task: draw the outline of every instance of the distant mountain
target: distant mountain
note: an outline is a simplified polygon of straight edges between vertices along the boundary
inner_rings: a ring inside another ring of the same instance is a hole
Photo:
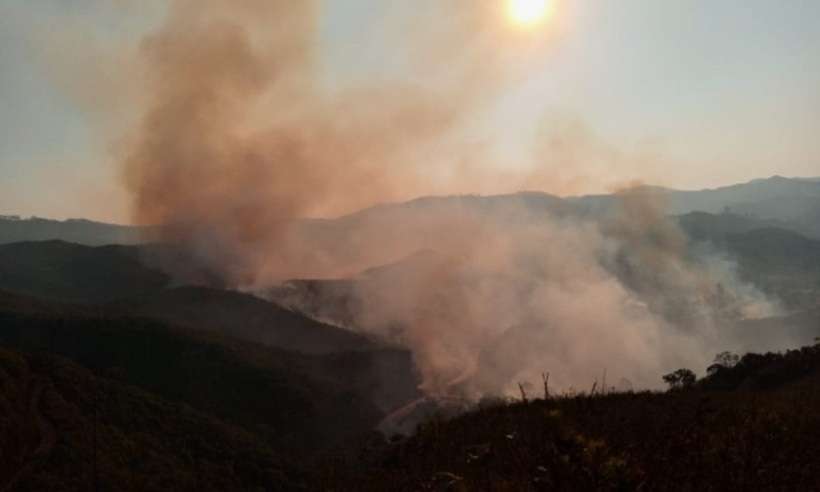
[[[468,195],[461,196],[425,197],[402,203],[377,205],[337,219],[303,221],[297,231],[312,244],[316,244],[321,253],[318,257],[345,264],[356,264],[367,238],[378,238],[384,250],[396,253],[391,257],[386,256],[377,259],[376,263],[389,263],[418,250],[405,247],[410,239],[435,233],[436,224],[458,219],[509,224],[568,219],[605,220],[622,211],[623,196],[619,194],[595,195],[562,198],[541,192],[521,192],[513,194],[489,196]],[[697,213],[734,217],[725,223],[707,227],[741,227],[736,232],[762,227],[778,227],[820,239],[820,179],[796,179],[773,177],[711,190],[683,191],[648,186],[637,189],[664,213],[675,216]],[[360,265],[364,269],[373,265]]]
[[[684,215],[692,212],[725,213],[744,216],[754,219],[779,221],[810,235],[820,238],[820,178],[787,178],[773,175],[773,177],[719,188],[694,191],[683,191],[664,188],[647,186],[642,189],[653,194],[670,215]],[[596,195],[568,199],[589,213],[600,214],[612,209],[616,205],[618,198],[613,195]]]
[[[701,212],[694,212],[676,218],[693,243],[703,242],[710,243],[717,253],[726,255],[736,263],[741,277],[757,286],[768,294],[782,301],[788,309],[810,309],[820,304],[820,240],[804,236],[795,225],[775,220],[765,220],[732,214],[712,214]]]
[[[762,228],[743,233],[731,235],[727,239],[730,249],[744,260],[750,262],[750,267],[754,270],[776,270],[784,274],[796,274],[809,271],[820,271],[820,241],[811,239],[794,232],[777,228]]]
[[[735,339],[752,341],[759,346],[774,347],[780,350],[810,344],[820,335],[820,306],[810,309],[783,316],[770,317],[766,318],[741,320],[725,327],[737,335]],[[739,354],[752,349],[752,343],[747,346],[733,347]]]
[[[738,261],[742,275],[768,292],[784,299],[788,306],[797,309],[811,308],[820,302],[820,273],[814,265],[819,264],[820,238],[820,179],[776,177],[711,190],[680,191],[654,187],[641,187],[637,191],[664,212],[675,217],[682,229],[694,242],[707,241],[715,244],[729,257]],[[623,211],[624,195],[607,195],[560,198],[537,191],[510,195],[435,197],[422,198],[408,202],[376,206],[338,219],[305,223],[303,234],[321,249],[323,259],[331,258],[342,264],[357,264],[362,272],[376,264],[402,263],[420,251],[432,247],[424,238],[433,237],[455,219],[495,227],[501,235],[507,225],[521,223],[533,224],[551,220],[580,220],[605,223]],[[349,313],[359,307],[345,295],[352,287],[340,279],[326,281],[302,280],[290,282],[272,294],[285,302],[293,298],[308,312],[347,324]],[[372,264],[357,263],[359,253],[374,241],[382,246]],[[416,266],[405,264],[407,270],[413,272]]]
[[[548,214],[560,217],[570,215],[600,216],[612,211],[620,198],[615,194],[593,195],[562,198],[542,192],[521,192],[507,195],[482,196],[476,195],[423,197],[403,203],[380,204],[336,219],[300,221],[301,226],[310,236],[320,238],[335,234],[342,230],[355,230],[366,226],[375,227],[424,215],[469,213],[514,220],[524,220]],[[651,193],[670,215],[683,215],[693,212],[722,213],[726,212],[755,219],[780,221],[820,239],[820,178],[789,178],[775,176],[713,189],[689,191],[650,186],[640,188]],[[154,241],[161,237],[159,228],[114,225],[79,219],[60,221],[37,218],[24,219],[12,216],[0,216],[0,244],[25,241],[59,240],[92,246],[112,244],[131,245]]]
[[[794,232],[775,228],[766,228],[729,236],[725,242],[727,251],[737,260],[741,276],[758,286],[767,293],[781,299],[789,308],[810,308],[820,305],[820,241],[807,238]]]
[[[29,242],[0,245],[0,288],[41,298],[69,302],[100,303],[145,295],[165,287],[170,281],[166,275],[143,264],[140,250],[130,246],[111,246],[91,247],[59,241]]]
[[[684,191],[648,186],[640,187],[636,191],[647,193],[647,197],[665,213],[677,217],[680,224],[692,238],[699,239],[741,233],[763,228],[777,228],[820,238],[820,178],[787,178],[775,177],[710,190]],[[516,194],[484,196],[474,195],[419,198],[408,202],[378,205],[337,219],[306,222],[305,227],[313,230],[316,237],[337,235],[343,230],[357,237],[363,229],[381,228],[385,231],[417,222],[422,218],[452,217],[467,216],[494,220],[500,223],[529,222],[549,217],[553,219],[572,218],[599,219],[609,217],[620,209],[623,198],[620,194],[594,195],[562,198],[542,192],[521,192]]]
[[[790,310],[800,311],[820,306],[820,241],[802,234],[802,227],[776,219],[763,219],[728,213],[691,212],[674,218],[691,241],[694,253],[699,254],[701,243],[709,243],[702,255],[726,257],[736,265],[741,278],[755,285]],[[261,295],[312,317],[334,324],[356,328],[356,321],[365,310],[359,293],[367,292],[371,303],[383,292],[390,293],[392,287],[401,283],[413,284],[412,278],[442,269],[451,269],[458,260],[431,250],[422,249],[405,256],[343,279],[297,279],[260,291]],[[418,232],[408,233],[420,219],[416,217],[394,223],[387,218],[398,214],[413,217],[415,205],[408,205],[405,211],[397,204],[395,209],[383,208],[366,212],[383,216],[377,220],[382,235],[408,239],[389,250],[395,252],[414,244],[414,238],[426,236]],[[504,200],[500,197],[476,198],[463,199],[440,199],[437,212],[424,212],[438,215],[450,207],[463,210],[466,204],[499,213],[505,207],[497,205]],[[350,235],[341,235],[333,244],[343,250],[346,237],[362,238],[379,232],[371,229],[373,221],[355,217],[344,219],[350,221]],[[562,217],[583,216],[586,212],[575,212],[560,205]],[[510,219],[501,216],[500,235]],[[528,219],[518,214],[517,220],[537,220],[540,212]],[[556,206],[552,199],[547,199],[551,207]],[[544,210],[544,206],[532,208]],[[321,227],[337,227],[325,224]]]
[[[366,223],[400,219],[412,219],[421,215],[442,214],[450,216],[468,213],[483,216],[516,220],[528,220],[545,215],[562,216],[576,213],[575,207],[563,198],[543,192],[527,191],[510,194],[484,196],[480,195],[442,196],[421,197],[407,202],[377,205],[334,220],[333,222],[346,227],[352,227]]]
[[[719,189],[694,192],[674,192],[670,194],[670,205],[672,213],[682,213],[697,210],[715,213],[726,211],[755,218],[774,220],[792,223],[802,228],[804,232],[814,236],[820,236],[820,181],[804,180],[774,177],[766,180],[758,180],[742,185],[736,185]]]
[[[763,219],[731,213],[692,212],[674,217],[691,240],[706,240],[716,242],[725,241],[729,236],[746,233],[760,229],[776,228],[801,234],[805,232],[798,226],[792,223],[771,219]]]
[[[35,217],[31,218],[22,218],[15,216],[0,216],[0,244],[27,241],[59,240],[92,246],[99,246],[112,244],[129,245],[146,243],[156,236],[157,228],[116,225],[97,222],[81,219],[71,219],[64,221],[58,221]]]
[[[669,200],[670,212],[677,214],[693,211],[703,211],[715,213],[728,209],[735,213],[752,215],[764,219],[794,220],[812,209],[817,213],[817,206],[820,201],[820,180],[815,179],[787,178],[779,176],[763,179],[759,179],[744,183],[713,189],[694,191],[685,191],[669,190]],[[777,205],[784,201],[788,202],[789,206]],[[791,205],[799,205],[799,209],[792,209]]]

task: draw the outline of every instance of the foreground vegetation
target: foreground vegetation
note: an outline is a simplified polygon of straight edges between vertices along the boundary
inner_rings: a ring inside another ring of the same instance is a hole
[[[206,491],[300,489],[302,476],[297,467],[283,458],[263,439],[237,426],[226,423],[183,404],[172,402],[132,386],[101,377],[65,359],[53,356],[25,354],[0,348],[0,491],[59,491],[104,490],[145,491],[200,490]]]
[[[330,459],[314,487],[323,490],[453,490],[457,491],[588,490],[820,490],[820,347],[814,346],[781,354],[747,355],[734,366],[714,367],[702,381],[664,393],[630,393],[587,395],[488,406],[449,421],[435,420],[423,426],[414,438],[371,451],[359,464]]]
[[[578,490],[818,490],[820,480],[820,346],[776,354],[749,354],[730,366],[713,367],[709,376],[687,387],[681,386],[662,394],[649,392],[579,395],[522,402],[486,402],[467,414],[451,419],[434,419],[423,425],[415,437],[390,443],[374,433],[341,443],[316,458],[287,452],[290,445],[214,409],[192,407],[173,396],[147,391],[98,369],[90,370],[59,356],[0,349],[0,490],[32,491],[39,490],[450,490],[461,491]],[[328,418],[314,414],[307,417],[318,420]],[[216,386],[215,398],[224,396]]]
[[[820,345],[778,354],[721,355],[706,377],[695,382],[685,370],[666,375],[671,391],[563,396],[524,402],[486,401],[468,413],[450,419],[436,418],[424,424],[413,438],[390,442],[371,430],[381,414],[343,380],[356,377],[353,355],[316,363],[313,358],[185,331],[141,318],[100,319],[81,309],[6,296],[0,310],[0,491],[73,490],[407,490],[502,491],[543,490],[819,490],[820,481]]]
[[[521,402],[490,401],[454,418],[436,418],[424,424],[413,438],[389,442],[371,429],[384,417],[386,407],[415,398],[414,394],[387,388],[375,375],[390,373],[386,381],[406,379],[402,352],[351,339],[346,351],[334,353],[306,338],[300,341],[305,353],[249,341],[269,327],[275,331],[284,315],[252,300],[207,290],[180,289],[142,298],[146,304],[80,305],[0,292],[0,491],[155,490],[500,491],[545,490],[820,490],[820,344],[780,354],[721,354],[701,381],[686,369],[659,376],[670,384],[670,391],[565,396]],[[243,341],[227,336],[219,311],[240,305],[242,313],[261,313],[259,327],[247,326]],[[209,329],[195,327],[201,320],[183,315],[204,303],[210,307]],[[144,306],[169,305],[157,315]]]

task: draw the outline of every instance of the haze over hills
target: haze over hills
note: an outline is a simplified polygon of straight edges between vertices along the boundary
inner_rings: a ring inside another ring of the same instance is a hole
[[[251,285],[231,284],[232,279],[200,274],[195,251],[172,251],[165,246],[111,246],[94,248],[57,242],[0,245],[0,288],[63,302],[107,303],[133,315],[143,315],[285,349],[314,353],[373,348],[374,339],[400,346],[408,343],[407,325],[425,326],[442,323],[441,331],[464,322],[464,331],[486,324],[488,338],[494,324],[521,334],[522,326],[538,326],[544,313],[529,313],[528,300],[551,275],[567,264],[576,261],[563,244],[581,241],[570,248],[588,247],[590,239],[600,244],[587,252],[589,264],[567,278],[598,268],[603,269],[588,281],[596,284],[599,275],[609,275],[653,315],[688,327],[722,323],[721,318],[768,317],[814,309],[818,303],[820,273],[817,269],[818,241],[811,237],[802,216],[774,217],[738,213],[734,207],[756,198],[767,202],[795,196],[820,197],[819,181],[775,177],[713,190],[682,192],[645,187],[622,194],[563,199],[535,191],[496,196],[423,197],[409,202],[375,206],[338,219],[300,221],[290,228],[287,240],[296,246],[296,260],[316,270],[317,276],[285,277]],[[521,307],[505,309],[516,316],[492,322],[493,311],[483,311],[497,301]],[[556,244],[552,254],[571,256],[551,265],[550,255],[543,256],[540,244]],[[222,290],[226,285],[254,292],[274,303]],[[667,221],[673,201],[675,212],[704,207],[710,212],[690,212]],[[478,318],[466,323],[458,313],[465,310]],[[646,261],[660,261],[653,272],[646,271]],[[481,306],[472,306],[475,296],[488,296]],[[682,269],[691,271],[692,278],[676,279]],[[238,259],[228,249],[225,266]],[[258,254],[259,270],[265,270],[264,254]],[[471,233],[487,236],[473,244]],[[715,319],[707,322],[702,315],[708,310]],[[453,236],[453,225],[466,229]],[[199,249],[207,252],[213,243],[205,243]],[[196,284],[206,289],[177,288]]]
[[[803,232],[816,237],[820,237],[820,181],[816,178],[787,178],[779,176],[775,176],[765,179],[759,179],[744,183],[713,189],[690,191],[673,190],[654,187],[644,187],[660,196],[668,213],[676,215],[698,212],[720,213],[725,212],[766,220],[778,220],[800,228]],[[577,200],[595,209],[611,206],[611,198],[606,196],[582,197]]]
[[[7,243],[29,241],[60,240],[85,245],[96,246],[116,244],[123,245],[141,244],[149,240],[154,232],[153,228],[110,224],[81,219],[70,219],[63,221],[52,220],[38,217],[24,218],[17,216],[0,215],[0,244]]]
[[[682,215],[694,212],[705,212],[715,214],[727,212],[752,219],[770,221],[820,239],[820,178],[789,178],[774,176],[769,178],[708,190],[684,191],[648,186],[642,188],[655,194],[662,202],[663,208],[671,215]],[[378,205],[338,219],[307,221],[310,225],[349,227],[365,220],[372,221],[382,215],[400,210],[410,211],[433,210],[440,207],[480,207],[489,212],[511,202],[522,206],[534,214],[547,211],[551,213],[604,213],[612,207],[614,197],[610,195],[596,195],[562,198],[539,192],[522,192],[517,194],[496,196],[435,197],[421,198],[404,203]],[[59,240],[92,246],[114,244],[128,245],[151,242],[159,236],[156,228],[107,224],[80,219],[57,221],[40,218],[27,218],[0,216],[0,244],[25,241]]]
[[[794,193],[811,203],[820,181],[773,178],[717,190],[678,192],[644,188],[625,194],[564,199],[534,192],[497,196],[425,197],[410,202],[377,206],[337,219],[299,221],[290,232],[316,249],[305,253],[327,263],[356,265],[331,278],[295,278],[238,289],[204,267],[183,248],[160,244],[89,245],[56,239],[0,243],[0,381],[7,390],[0,401],[14,422],[0,420],[0,433],[25,445],[18,462],[28,484],[68,483],[76,469],[91,469],[70,456],[94,448],[78,436],[103,412],[100,448],[110,460],[99,473],[108,483],[124,479],[130,468],[110,456],[135,459],[130,447],[150,450],[130,479],[134,489],[193,488],[199,474],[229,489],[244,489],[277,480],[283,490],[302,490],[318,468],[344,487],[383,489],[387,475],[399,473],[401,487],[412,490],[432,473],[423,455],[447,448],[438,438],[469,448],[466,456],[485,456],[471,448],[473,435],[497,447],[517,442],[521,450],[552,464],[555,473],[536,472],[558,483],[580,474],[594,481],[617,480],[633,485],[647,479],[641,467],[655,462],[650,452],[630,456],[627,436],[598,427],[590,435],[584,426],[596,414],[584,396],[550,408],[547,403],[483,411],[453,422],[393,448],[371,431],[410,432],[437,411],[458,411],[487,398],[509,395],[511,381],[525,397],[533,391],[524,368],[552,372],[553,391],[575,391],[560,383],[592,380],[604,387],[597,362],[604,359],[613,388],[657,388],[663,371],[647,372],[646,367],[674,367],[679,347],[694,351],[694,361],[707,360],[717,351],[781,350],[811,343],[820,325],[820,240],[811,233],[812,209],[795,215],[780,207],[769,215],[744,211],[745,203],[774,203]],[[749,358],[743,373],[711,373],[700,383],[706,391],[735,391],[764,380],[779,392],[759,418],[775,415],[797,427],[806,423],[776,403],[793,401],[800,392],[776,378],[812,385],[818,366],[816,352],[807,349],[790,358]],[[638,396],[606,400],[633,427],[650,407],[657,435],[669,440],[678,402],[697,416],[703,410],[697,396]],[[749,409],[754,397],[718,395],[728,420]],[[55,465],[42,475],[25,472],[45,449]],[[555,453],[519,436],[529,428],[557,445]],[[474,249],[448,249],[447,241],[426,246],[425,240],[439,233],[449,240],[467,241]],[[447,465],[479,485],[490,479],[458,463]],[[598,435],[613,444],[592,458],[584,451]],[[447,228],[465,222],[481,234],[453,238]],[[199,439],[186,444],[176,432],[211,435],[218,452]],[[110,237],[104,227],[86,229],[88,244]],[[543,410],[573,416],[542,426]],[[499,451],[490,474],[504,473],[506,451]],[[233,459],[247,463],[222,474],[214,469]],[[619,367],[616,355],[625,336],[628,361]],[[611,319],[612,303],[625,305],[622,321]],[[619,286],[614,302],[600,292],[601,287]],[[494,427],[507,429],[501,441],[487,434]],[[697,422],[698,432],[715,432],[709,421]],[[641,353],[644,335],[657,345]],[[553,296],[557,301],[535,307],[532,302]],[[792,466],[791,473],[806,482],[809,476]],[[628,365],[641,357],[649,361],[645,367]],[[367,249],[374,237],[380,248],[373,254]],[[404,471],[398,473],[389,460],[400,460]],[[642,379],[621,377],[620,371],[637,373]],[[350,461],[361,467],[334,468]],[[649,313],[655,325],[635,313]],[[610,341],[588,343],[589,336]],[[600,306],[603,316],[588,316]],[[741,431],[757,436],[754,426]],[[574,266],[577,255],[590,255]]]

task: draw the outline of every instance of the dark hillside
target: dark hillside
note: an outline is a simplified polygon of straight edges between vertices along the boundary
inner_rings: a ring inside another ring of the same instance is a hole
[[[188,404],[197,409],[253,431],[273,444],[293,451],[309,452],[367,431],[377,424],[384,414],[373,400],[379,384],[370,373],[373,368],[372,354],[355,352],[331,357],[313,357],[256,346],[223,337],[199,335],[155,321],[137,318],[108,318],[87,315],[37,314],[5,310],[0,313],[0,345],[27,351],[44,351],[64,356],[100,374],[130,385],[134,385],[167,399]]]
[[[820,270],[820,241],[810,239],[796,233],[782,229],[774,228],[764,228],[754,230],[741,234],[730,235],[727,239],[730,249],[745,260],[753,262],[756,267],[764,268],[769,271],[777,268],[785,273],[794,273],[805,269]]]
[[[87,316],[100,310],[91,306],[81,305],[50,301],[10,292],[4,290],[0,290],[0,311],[7,312],[13,312],[23,314],[33,314],[56,316]]]
[[[344,329],[322,323],[253,296],[236,292],[198,287],[184,287],[160,291],[146,297],[105,307],[112,316],[133,316],[146,317],[193,330],[212,333],[218,336],[314,356],[321,373],[344,379],[344,384],[370,399],[384,412],[389,412],[419,397],[418,387],[419,381],[410,352],[405,349],[388,346],[378,341]]]
[[[368,398],[385,413],[418,397],[418,381],[411,355],[405,350],[391,347],[350,331],[318,322],[256,297],[238,292],[200,287],[165,288],[168,278],[145,266],[140,259],[152,250],[147,247],[89,247],[54,241],[41,243],[22,243],[0,246],[0,288],[11,292],[0,292],[0,308],[31,315],[65,315],[69,318],[79,315],[92,318],[87,322],[100,324],[99,317],[107,317],[112,326],[130,326],[122,318],[156,319],[159,325],[184,328],[193,332],[209,333],[225,339],[232,339],[305,354],[334,356],[313,359],[312,366],[322,374],[331,374],[333,379],[349,378],[343,385]]]
[[[137,247],[116,246],[90,247],[59,241],[0,244],[0,288],[36,297],[67,302],[90,303],[99,303],[145,295],[160,289],[168,284],[169,278],[162,273],[144,266],[140,258],[140,251]]]
[[[757,229],[776,228],[798,233],[803,233],[800,227],[792,223],[775,220],[769,220],[729,213],[714,214],[703,212],[692,212],[674,218],[690,239],[697,241],[707,240],[718,243],[722,242],[732,235],[748,233]]]
[[[163,290],[141,298],[119,303],[110,307],[127,313],[154,318],[196,329],[211,331],[225,335],[274,347],[310,354],[320,354],[342,352],[353,350],[368,350],[381,347],[375,341],[349,331],[323,324],[253,296],[237,292],[199,287],[182,287],[173,289]]]
[[[746,355],[737,366],[716,372],[692,389],[660,393],[630,393],[567,397],[523,403],[490,405],[452,420],[435,420],[425,425],[416,436],[402,443],[372,449],[367,461],[358,465],[329,461],[317,487],[329,490],[458,490],[462,491],[583,490],[820,490],[820,381],[820,347],[809,347],[784,354]]]
[[[737,390],[757,390],[766,391],[775,390],[792,385],[800,385],[805,389],[809,390],[820,383],[820,343],[814,346],[778,353],[767,353],[763,354],[751,353],[745,355],[735,364],[729,367],[716,364],[710,368],[709,374],[698,383],[701,388],[708,390],[732,391]],[[820,333],[819,325],[816,333]]]
[[[31,355],[0,348],[0,491],[71,491],[94,490],[153,491],[184,490],[218,491],[225,490],[299,490],[305,474],[279,456],[258,437],[238,427],[227,424],[184,405],[174,403],[118,381],[103,378],[65,359],[46,355]]]
[[[768,294],[779,297],[789,307],[801,309],[811,309],[820,306],[820,242],[786,230],[774,228],[766,228],[729,236],[726,241],[727,248],[731,255],[738,260],[741,276],[757,285]]]
[[[799,310],[812,309],[820,305],[820,241],[806,236],[800,228],[788,223],[772,220],[766,220],[726,213],[717,215],[695,212],[677,218],[678,223],[694,243],[706,242],[735,262],[742,279],[754,284],[768,295],[780,300],[788,309]]]

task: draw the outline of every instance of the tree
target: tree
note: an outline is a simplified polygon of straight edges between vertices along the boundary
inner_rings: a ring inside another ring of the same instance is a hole
[[[729,351],[725,351],[716,355],[712,364],[707,369],[707,373],[711,376],[716,374],[725,369],[729,369],[734,367],[740,362],[740,356]]]
[[[696,383],[696,375],[691,370],[682,368],[663,376],[663,380],[669,385],[671,390],[682,390],[691,388]]]
[[[740,360],[740,356],[729,351],[725,351],[716,355],[714,359],[714,364],[719,365],[726,368],[731,368],[738,364]]]

